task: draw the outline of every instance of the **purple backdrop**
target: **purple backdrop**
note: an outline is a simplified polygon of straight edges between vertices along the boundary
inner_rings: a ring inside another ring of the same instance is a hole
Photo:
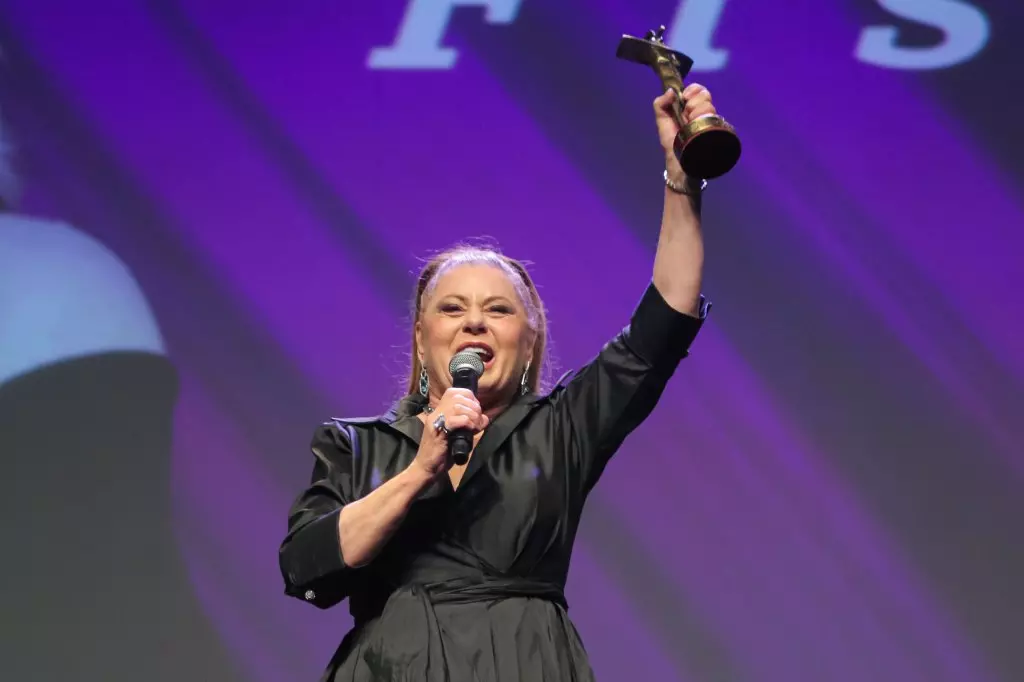
[[[5,0],[0,6],[3,110],[25,191],[22,212],[67,221],[117,255],[147,298],[179,380],[169,481],[178,546],[197,600],[243,680],[314,680],[350,623],[345,605],[324,613],[284,597],[275,557],[289,503],[309,477],[311,429],[330,416],[377,413],[399,394],[406,370],[408,298],[421,257],[466,237],[491,236],[511,255],[528,260],[549,310],[557,372],[580,365],[625,324],[649,277],[661,207],[661,162],[649,105],[659,87],[653,73],[613,58],[618,37],[682,18],[669,34],[691,41],[699,62],[695,73],[744,140],[742,163],[706,191],[707,287],[715,311],[657,410],[620,451],[588,505],[567,588],[570,608],[601,680],[1012,681],[1024,677],[1024,550],[1024,428],[1024,306],[1020,305],[1024,99],[1017,88],[1024,10],[1012,2],[800,2],[505,0],[452,10],[447,2],[281,2]],[[898,32],[890,46],[881,25]]]

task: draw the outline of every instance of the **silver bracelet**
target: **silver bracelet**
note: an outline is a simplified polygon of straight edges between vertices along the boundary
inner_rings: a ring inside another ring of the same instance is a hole
[[[676,193],[691,196],[696,196],[696,193],[690,191],[683,185],[678,184],[669,179],[667,168],[663,175],[666,186],[672,191]],[[697,192],[698,194],[704,191],[708,184],[707,179],[702,179],[701,184]]]

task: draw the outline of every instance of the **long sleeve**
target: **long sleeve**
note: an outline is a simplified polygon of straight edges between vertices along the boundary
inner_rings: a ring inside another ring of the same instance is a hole
[[[594,486],[607,463],[623,442],[652,412],[679,363],[686,357],[710,309],[710,303],[702,297],[698,317],[685,314],[670,307],[652,283],[646,290],[634,311],[629,325],[604,346],[596,358],[585,366],[566,384],[560,403],[571,425],[574,453],[584,491]]]
[[[339,518],[342,507],[354,500],[352,486],[352,449],[348,434],[336,422],[321,425],[314,434],[310,448],[315,458],[310,485],[296,499],[289,512],[287,533],[279,549],[279,563],[287,595],[302,599],[324,609],[331,607],[349,596],[356,576],[362,569],[345,565],[340,545]]]

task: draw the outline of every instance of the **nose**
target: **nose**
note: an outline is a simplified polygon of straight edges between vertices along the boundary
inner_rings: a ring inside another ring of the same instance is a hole
[[[471,306],[464,317],[464,323],[463,328],[466,333],[480,334],[486,331],[485,317],[482,311]]]

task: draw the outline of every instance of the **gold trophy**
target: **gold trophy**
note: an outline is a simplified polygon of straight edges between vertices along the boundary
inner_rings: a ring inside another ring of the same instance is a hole
[[[685,104],[682,99],[683,79],[693,66],[693,59],[666,46],[663,40],[665,26],[660,26],[658,30],[649,31],[643,39],[625,35],[621,39],[616,54],[618,58],[650,66],[660,77],[664,91],[670,88],[676,91],[677,98],[673,107],[675,116],[680,125],[680,131],[675,141],[675,152],[687,176],[697,179],[714,179],[727,173],[736,165],[741,153],[740,141],[732,125],[719,115],[708,115],[702,116],[684,125],[682,118],[682,109]]]

